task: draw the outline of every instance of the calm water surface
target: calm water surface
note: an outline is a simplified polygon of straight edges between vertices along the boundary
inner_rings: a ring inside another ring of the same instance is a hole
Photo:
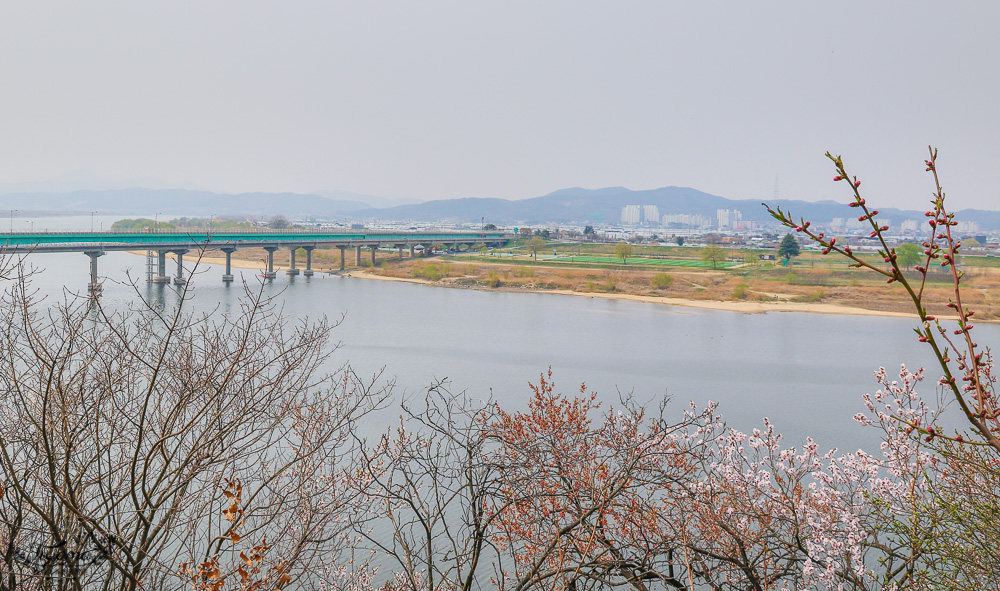
[[[654,405],[666,395],[672,399],[671,409],[678,415],[690,399],[700,406],[716,400],[731,427],[753,429],[767,415],[794,445],[810,434],[823,447],[877,450],[878,432],[855,425],[851,415],[862,409],[861,394],[875,390],[872,372],[882,364],[893,371],[902,362],[913,368],[932,361],[911,332],[916,322],[908,319],[779,313],[753,315],[584,297],[452,289],[317,274],[310,278],[280,276],[264,290],[277,295],[287,316],[344,318],[334,335],[343,345],[335,355],[338,362],[348,361],[361,374],[372,374],[382,369],[397,380],[396,398],[417,393],[434,380],[448,378],[453,389],[477,397],[493,396],[511,408],[524,407],[530,393],[527,386],[551,365],[557,388],[570,394],[583,382],[610,404],[623,392]],[[104,305],[125,307],[137,294],[126,282],[127,270],[138,280],[140,294],[172,303],[177,299],[171,288],[144,284],[145,258],[112,251],[99,259],[99,272],[105,278]],[[82,253],[30,255],[30,261],[43,268],[34,285],[51,297],[60,297],[65,289],[80,292],[88,282],[88,259]],[[194,280],[193,310],[234,309],[243,291],[239,285],[224,285],[220,267],[202,266]],[[1000,326],[980,324],[980,343],[1000,342]],[[933,398],[933,380],[926,381],[923,392]],[[243,271],[246,281],[257,282],[254,271]]]

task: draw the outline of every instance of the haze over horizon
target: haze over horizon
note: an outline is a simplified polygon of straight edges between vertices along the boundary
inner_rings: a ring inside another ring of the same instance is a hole
[[[71,180],[116,185],[139,178],[156,187],[196,188],[225,193],[260,192],[322,193],[338,190],[393,199],[433,200],[466,197],[531,198],[569,187],[649,189],[679,185],[732,199],[771,199],[777,183],[781,199],[846,200],[846,186],[834,184],[824,150],[840,153],[878,205],[922,210],[933,186],[922,165],[928,142],[941,148],[940,169],[952,209],[997,209],[1000,199],[991,170],[1000,157],[1000,115],[991,103],[998,85],[990,75],[1000,51],[991,29],[1000,8],[993,4],[944,5],[923,1],[894,6],[847,0],[832,7],[789,2],[717,5],[645,1],[620,6],[594,2],[515,2],[480,4],[440,1],[377,4],[306,1],[287,7],[259,1],[204,4],[186,0],[156,6],[102,0],[92,3],[44,2],[7,6],[0,21],[6,141],[0,149],[0,185]]]

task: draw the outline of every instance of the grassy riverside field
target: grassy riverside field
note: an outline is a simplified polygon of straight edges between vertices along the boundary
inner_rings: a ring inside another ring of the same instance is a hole
[[[774,255],[774,249],[726,249],[726,260],[713,264],[702,259],[703,247],[636,245],[625,261],[614,253],[614,243],[561,243],[553,240],[533,256],[522,243],[493,251],[476,248],[458,253],[398,258],[397,251],[378,251],[376,266],[372,267],[370,250],[365,250],[361,266],[354,266],[354,252],[347,252],[347,271],[362,271],[382,277],[435,283],[443,286],[497,290],[568,291],[584,294],[663,297],[706,302],[795,302],[849,307],[881,312],[910,313],[913,305],[905,291],[896,284],[886,285],[884,278],[868,270],[850,268],[843,259],[806,250],[785,265],[782,260],[760,260],[759,255]],[[968,255],[961,257],[965,303],[975,309],[982,320],[1000,321],[1000,257]],[[953,294],[950,273],[934,269],[927,280],[925,301],[943,302],[928,313],[946,316],[949,310],[944,306]],[[319,273],[339,269],[339,251],[317,249],[313,254],[313,266]],[[247,249],[235,252],[234,259],[263,262],[264,250]],[[280,267],[288,266],[288,251],[275,252],[275,264]],[[882,259],[873,253],[867,259],[873,264],[882,264]],[[297,259],[299,268],[304,267],[304,255]]]

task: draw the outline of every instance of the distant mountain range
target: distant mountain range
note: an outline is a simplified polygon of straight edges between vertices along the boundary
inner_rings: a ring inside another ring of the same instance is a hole
[[[163,216],[221,216],[236,215],[254,217],[282,214],[295,217],[309,215],[320,217],[342,216],[347,212],[371,208],[367,202],[329,198],[313,194],[281,193],[258,193],[224,194],[198,190],[130,188],[105,190],[80,190],[63,193],[13,193],[0,196],[0,209],[16,209],[22,213],[31,212],[96,213],[128,215],[150,215],[157,213]]]
[[[773,221],[759,199],[733,200],[684,187],[672,187],[635,191],[620,186],[595,190],[578,188],[564,189],[539,197],[520,200],[473,198],[443,200],[378,209],[351,211],[351,217],[427,221],[477,222],[481,220],[498,224],[601,223],[616,225],[620,223],[622,208],[628,205],[656,205],[660,214],[683,214],[702,215],[714,220],[718,209],[739,210],[744,218],[767,224]],[[766,199],[767,204],[817,223],[828,223],[835,218],[850,218],[855,211],[836,201],[809,202],[800,200]],[[1000,211],[966,210],[959,213],[959,219],[975,221],[983,231],[1000,231]],[[894,225],[906,219],[924,220],[923,211],[884,208],[880,210],[880,218]]]
[[[17,209],[21,215],[32,213],[91,213],[130,215],[194,216],[237,216],[258,217],[282,214],[291,217],[314,216],[321,219],[386,220],[469,223],[486,222],[505,225],[520,224],[618,224],[625,205],[656,205],[661,214],[698,214],[714,219],[718,209],[739,210],[744,219],[767,223],[771,219],[759,200],[733,200],[684,187],[673,187],[636,191],[621,187],[597,189],[569,188],[540,197],[517,200],[489,198],[464,198],[385,206],[399,201],[339,191],[322,191],[323,195],[291,193],[256,193],[226,194],[187,189],[151,189],[141,188],[73,191],[62,193],[12,193],[0,196],[0,210]],[[834,201],[767,200],[769,204],[818,223],[827,223],[834,218],[850,217],[854,211]],[[1000,231],[1000,211],[967,210],[958,213],[960,219],[977,222],[983,231]],[[892,224],[906,219],[923,219],[923,212],[888,208],[880,210],[880,217]]]

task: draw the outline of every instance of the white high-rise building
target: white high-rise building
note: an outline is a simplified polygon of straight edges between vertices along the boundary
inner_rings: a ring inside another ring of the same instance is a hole
[[[717,210],[717,219],[719,228],[733,228],[737,227],[742,218],[741,212],[737,210],[719,209],[721,210]]]
[[[666,226],[672,224],[678,224],[693,227],[704,227],[709,225],[710,221],[706,216],[694,214],[666,214],[662,216],[661,221],[662,225]]]
[[[962,233],[974,233],[979,232],[979,226],[977,222],[971,221],[958,221],[958,224],[954,227],[955,231]]]
[[[660,225],[660,214],[657,206],[653,205],[642,205],[642,216],[641,223],[647,225]]]
[[[624,225],[660,225],[660,217],[658,207],[654,205],[627,205],[622,208],[621,220]]]
[[[622,208],[621,221],[624,225],[640,225],[642,218],[642,208],[638,205],[628,205]]]

